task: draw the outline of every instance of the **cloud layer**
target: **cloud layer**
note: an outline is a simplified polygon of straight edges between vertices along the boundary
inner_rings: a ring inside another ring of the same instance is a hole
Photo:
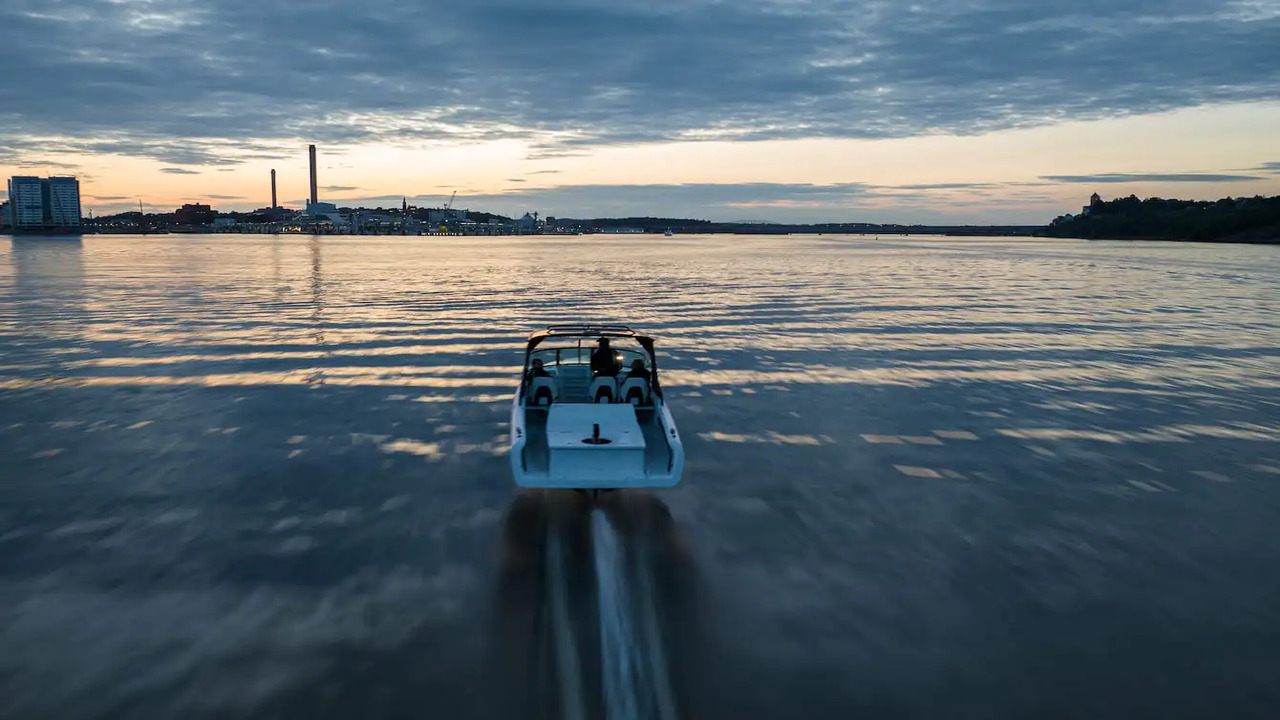
[[[1187,173],[1109,173],[1078,175],[1061,175],[1045,176],[1041,179],[1062,183],[1106,184],[1143,182],[1154,183],[1211,183],[1266,181],[1267,177],[1252,175],[1224,174],[1189,172]]]
[[[1081,118],[1150,112],[1215,102],[1280,99],[1280,5],[1270,0],[1081,0],[1069,4],[990,0],[950,0],[932,3],[834,0],[649,0],[474,0],[464,3],[394,0],[354,5],[333,0],[119,0],[115,2],[5,0],[0,15],[0,162],[15,162],[50,153],[112,153],[148,157],[179,166],[231,164],[247,157],[273,158],[298,139],[334,143],[452,139],[527,138],[547,157],[599,144],[694,138],[895,137],[937,132],[962,134]]]
[[[544,215],[581,218],[606,217],[669,217],[723,221],[816,222],[904,222],[903,210],[908,210],[909,222],[938,223],[991,222],[990,207],[1017,204],[1025,207],[1002,214],[1006,222],[1036,224],[1052,211],[1053,199],[1040,195],[1032,183],[951,183],[931,185],[879,185],[859,183],[758,183],[579,184],[575,185],[517,187],[499,193],[459,195],[456,207],[478,209],[514,216],[537,210]],[[343,198],[339,205],[398,207],[401,201],[399,194]],[[436,206],[443,200],[438,196],[409,196],[411,205]]]

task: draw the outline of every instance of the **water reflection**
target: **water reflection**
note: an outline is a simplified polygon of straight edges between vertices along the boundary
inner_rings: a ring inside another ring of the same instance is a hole
[[[1280,466],[1280,311],[1273,302],[1280,261],[1270,248],[944,239],[877,242],[830,238],[574,239],[190,237],[89,239],[79,246],[0,244],[0,429],[0,594],[13,610],[0,627],[0,673],[21,678],[0,701],[0,716],[80,718],[126,713],[136,717],[511,717],[645,707],[686,717],[1037,717],[1049,696],[1067,717],[1102,716],[1126,707],[1165,717],[1190,708],[1237,718],[1278,707],[1274,649],[1256,641],[1280,632],[1274,534]],[[514,494],[505,453],[507,412],[525,334],[538,324],[586,319],[640,324],[654,332],[689,461],[684,485],[658,495],[608,495],[595,515],[576,497]],[[619,657],[645,671],[629,692],[618,680]],[[1224,670],[1212,683],[1201,672],[1208,656]]]
[[[324,295],[322,272],[321,239],[317,236],[312,236],[309,242],[309,248],[311,260],[311,278],[310,282],[311,294],[312,321],[315,345],[321,349],[321,358],[329,357],[326,346],[324,322],[322,316],[324,305],[323,299]],[[309,385],[323,385],[326,379],[325,368],[322,364],[308,374],[305,381]]]
[[[77,238],[16,237],[9,241],[10,266],[12,270],[11,312],[0,313],[0,331],[3,335],[5,362],[18,363],[15,369],[29,363],[32,368],[43,368],[50,356],[65,357],[79,353],[83,347],[86,329],[90,324],[86,311],[86,282],[82,241]],[[29,346],[36,343],[43,352]],[[28,336],[36,330],[36,337]]]

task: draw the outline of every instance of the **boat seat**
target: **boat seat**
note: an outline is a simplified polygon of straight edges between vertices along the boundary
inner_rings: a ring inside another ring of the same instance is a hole
[[[616,379],[611,377],[596,377],[590,384],[588,395],[590,402],[597,403],[611,403],[615,402],[617,395],[617,388]]]
[[[558,399],[557,388],[554,377],[533,377],[529,385],[528,392],[528,400],[526,404],[531,405],[550,405]]]
[[[631,378],[623,382],[619,395],[621,401],[635,405],[649,405],[651,401],[649,382],[643,378]]]

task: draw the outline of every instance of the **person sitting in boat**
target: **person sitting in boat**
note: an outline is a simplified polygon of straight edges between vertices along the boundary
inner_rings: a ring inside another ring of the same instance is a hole
[[[529,379],[531,380],[538,377],[550,377],[550,373],[544,368],[542,359],[534,359],[531,364],[531,367],[528,374]]]
[[[618,370],[618,362],[614,352],[610,346],[608,338],[602,337],[598,341],[598,348],[592,352],[590,359],[591,368],[594,375],[598,377],[616,377]]]
[[[643,359],[636,358],[632,363],[628,372],[627,379],[642,379],[647,382],[651,382],[651,373],[645,368]]]

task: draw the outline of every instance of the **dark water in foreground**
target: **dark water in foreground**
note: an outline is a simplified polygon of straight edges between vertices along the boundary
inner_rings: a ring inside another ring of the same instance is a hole
[[[968,239],[709,238],[409,239],[195,237],[0,241],[0,716],[75,718],[637,717],[732,718],[920,718],[1279,717],[1280,704],[1280,248]],[[632,322],[658,336],[669,397],[687,447],[685,484],[669,492],[612,496],[596,515],[570,498],[515,493],[504,454],[508,402],[524,334],[542,324],[583,319]],[[563,647],[577,654],[578,676],[566,674]]]

